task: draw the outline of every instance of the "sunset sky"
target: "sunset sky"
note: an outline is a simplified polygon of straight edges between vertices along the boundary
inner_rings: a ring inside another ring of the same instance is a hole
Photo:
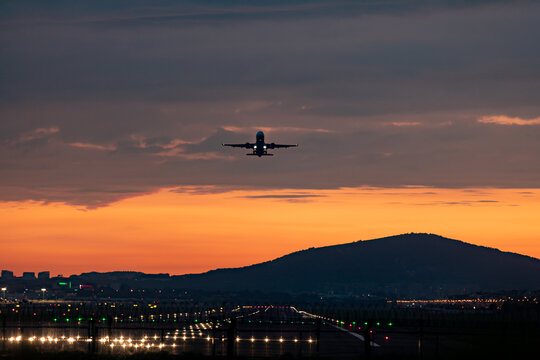
[[[0,8],[0,267],[17,272],[50,270],[54,275],[92,271],[131,270],[177,274],[253,264],[307,248],[412,232],[426,232],[540,258],[540,21],[540,3],[527,1],[450,2],[446,1],[295,1],[210,1],[158,2],[141,0],[128,2],[3,1]],[[256,131],[264,130],[268,142],[299,143],[298,148],[273,151],[276,156],[265,158],[247,157],[245,149],[221,148],[221,143],[254,141]]]

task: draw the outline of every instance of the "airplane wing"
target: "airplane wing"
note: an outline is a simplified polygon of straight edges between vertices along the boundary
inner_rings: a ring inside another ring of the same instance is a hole
[[[236,147],[249,149],[253,148],[254,144],[247,142],[248,143],[238,144],[222,144],[222,146]]]
[[[269,149],[282,148],[296,147],[299,145],[297,144],[281,144],[269,143],[271,144],[267,144],[267,148]]]

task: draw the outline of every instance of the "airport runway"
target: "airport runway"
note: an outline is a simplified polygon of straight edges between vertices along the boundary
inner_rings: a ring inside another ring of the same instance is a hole
[[[293,307],[269,307],[256,314],[247,317],[238,323],[238,336],[241,340],[236,344],[237,355],[256,356],[266,356],[289,353],[293,355],[316,355],[324,357],[359,357],[364,356],[366,352],[364,338],[362,329],[356,331],[345,327],[341,327],[325,320],[320,321],[319,341],[317,346],[317,315],[304,312]],[[374,340],[371,344],[371,354],[392,353],[413,354],[417,351],[418,343],[418,338],[416,334],[406,334],[394,332],[378,332],[374,330],[373,334]],[[273,339],[283,339],[283,342],[269,341],[267,346],[260,346],[248,343],[251,338],[262,340],[266,338]]]
[[[288,354],[295,356],[315,356],[340,358],[361,357],[366,355],[366,347],[363,328],[353,328],[335,320],[308,313],[289,306],[246,306],[232,311],[224,318],[211,320],[207,319],[202,322],[137,324],[129,323],[99,324],[92,340],[88,324],[82,323],[76,326],[64,324],[20,324],[9,328],[6,341],[9,347],[31,346],[43,351],[75,350],[114,354],[156,351],[166,351],[176,354],[188,352],[209,355],[225,356],[232,351],[238,356],[263,357],[272,357]],[[375,328],[370,350],[372,354],[415,354],[418,350],[418,334],[395,331],[390,332]]]

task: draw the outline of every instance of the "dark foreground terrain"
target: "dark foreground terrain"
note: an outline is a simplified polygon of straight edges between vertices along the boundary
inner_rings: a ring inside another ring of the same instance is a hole
[[[540,259],[467,243],[432,234],[411,233],[383,238],[303,250],[269,261],[239,268],[219,269],[200,274],[175,275],[163,274],[147,274],[136,272],[85,273],[66,277],[41,278],[9,277],[0,279],[0,286],[7,289],[10,298],[43,299],[76,299],[85,300],[99,298],[122,299],[156,298],[160,299],[173,298],[188,301],[194,297],[200,299],[204,294],[229,293],[241,294],[242,299],[259,293],[259,299],[270,302],[276,300],[283,302],[288,298],[307,295],[352,296],[377,296],[387,298],[442,298],[458,294],[481,292],[540,290]]]

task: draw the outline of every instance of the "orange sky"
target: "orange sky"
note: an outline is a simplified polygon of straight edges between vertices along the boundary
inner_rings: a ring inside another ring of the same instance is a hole
[[[34,202],[0,202],[0,267],[17,272],[50,270],[54,274],[69,274],[91,271],[131,270],[177,274],[206,271],[214,268],[242,266],[272,259],[296,250],[411,232],[430,232],[476,244],[524,254],[540,258],[540,189],[453,189],[413,188],[390,189],[374,188],[346,188],[333,190],[230,191],[221,193],[193,194],[188,192],[180,193],[165,189],[153,194],[127,199],[102,208],[88,210],[61,204],[42,204]],[[286,198],[288,195],[319,195],[315,197]]]

